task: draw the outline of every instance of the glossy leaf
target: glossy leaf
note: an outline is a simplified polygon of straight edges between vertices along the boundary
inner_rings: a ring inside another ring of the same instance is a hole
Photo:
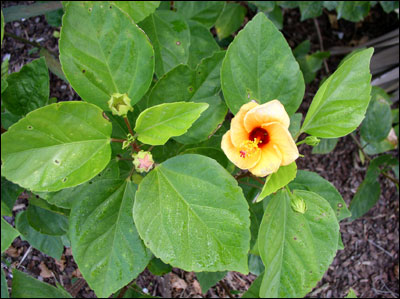
[[[370,2],[368,1],[338,1],[338,4],[336,8],[337,14],[337,19],[343,18],[344,19],[353,22],[358,22],[362,20],[368,15],[370,8]]]
[[[3,217],[1,217],[1,253],[2,253],[7,249],[8,249],[11,244],[17,236],[19,236],[20,233],[15,229],[6,221],[5,221]]]
[[[6,110],[3,112],[1,114],[1,126],[6,130],[8,130],[8,128],[19,120],[22,116],[15,115],[10,112]]]
[[[135,23],[137,23],[141,21],[154,12],[160,4],[160,1],[112,1],[113,5],[114,4],[129,15]]]
[[[101,171],[109,163],[111,151],[110,144],[111,125],[102,115],[102,111],[96,106],[82,102],[64,102],[51,105],[35,110],[22,119],[1,136],[1,158],[3,163],[1,168],[2,174],[9,180],[23,187],[36,191],[55,191],[80,184],[90,179]]]
[[[72,249],[76,261],[83,276],[98,297],[107,297],[133,280],[146,266],[150,260],[151,256],[137,233],[131,214],[136,188],[133,183],[117,179],[95,181],[89,188],[84,199],[75,203],[72,209],[70,217],[70,234]]]
[[[237,30],[239,29],[244,20],[247,10],[245,7],[237,3],[227,2],[222,12],[218,18],[215,24],[215,28],[217,33],[218,38],[221,40],[229,36]]]
[[[301,128],[301,132],[306,132],[311,135],[324,138],[331,138],[340,137],[349,134],[360,124],[363,119],[370,100],[371,84],[370,86],[371,75],[369,72],[369,63],[373,52],[373,48],[369,48],[355,54],[343,63],[322,85],[317,92],[311,104]]]
[[[215,285],[226,276],[227,272],[223,271],[224,272],[197,272],[195,273],[201,287],[202,293],[206,294],[209,289],[213,286]]]
[[[132,105],[139,101],[146,92],[152,80],[154,69],[154,51],[147,37],[139,27],[124,13],[113,4],[107,4],[103,2],[95,2],[78,1],[68,3],[64,17],[59,44],[60,50],[60,60],[64,73],[71,85],[81,97],[85,101],[95,104],[104,110],[110,110],[107,103],[113,93],[127,93]]]
[[[62,240],[60,236],[52,236],[43,234],[37,231],[29,225],[26,210],[17,214],[15,222],[16,227],[21,234],[23,238],[27,240],[32,246],[38,250],[60,261],[61,256],[63,252],[64,248]]]
[[[331,183],[320,176],[317,173],[304,170],[298,170],[295,180],[288,184],[291,189],[298,189],[310,191],[316,193],[329,202],[330,205],[339,221],[340,221],[351,216],[351,214],[347,207],[347,206],[342,197],[335,187]]]
[[[281,190],[273,196],[266,209],[260,228],[258,245],[261,257],[265,266],[265,271],[260,289],[260,297],[273,298],[304,297],[320,280],[332,261],[336,253],[339,233],[339,226],[333,211],[327,201],[315,193],[307,191],[296,190],[295,195],[305,200],[307,211],[303,214],[294,211],[291,207],[289,195],[286,190]]]
[[[140,236],[155,255],[174,267],[178,267],[188,271],[208,271],[212,272],[229,270],[248,273],[247,264],[247,253],[249,249],[250,234],[249,230],[250,222],[247,202],[236,182],[228,172],[215,161],[207,157],[196,155],[181,155],[170,159],[162,163],[153,170],[143,179],[136,194],[133,215]]]
[[[360,132],[363,139],[368,142],[379,142],[383,140],[388,136],[389,132],[392,127],[392,119],[390,105],[383,99],[372,99],[368,107],[365,118],[362,123]]]
[[[325,139],[320,139],[320,140],[319,144],[312,149],[312,153],[315,154],[325,154],[329,153],[334,150],[335,146],[336,147],[338,140],[338,138],[331,138],[327,139],[323,138]]]
[[[186,19],[196,21],[203,25],[207,28],[211,28],[213,26],[223,10],[225,3],[222,1],[178,1],[174,3],[174,5],[179,13]]]
[[[8,287],[5,274],[3,269],[1,269],[1,298],[9,298]],[[2,19],[3,21],[3,18]]]
[[[24,189],[17,185],[7,180],[3,177],[1,177],[1,216],[7,216],[11,217],[12,215],[12,210],[15,202]]]
[[[68,230],[68,218],[62,215],[34,205],[30,204],[27,210],[27,218],[29,223],[34,229],[43,234],[59,236],[66,234]]]
[[[236,114],[241,106],[250,100],[254,99],[262,103],[277,99],[281,101],[290,116],[296,111],[300,104],[304,94],[304,81],[298,65],[284,37],[268,19],[263,13],[258,13],[239,33],[229,47],[226,55],[223,61],[221,72],[221,80],[222,88],[226,102],[231,111]]]
[[[155,60],[155,73],[159,79],[160,77],[179,64],[186,64],[189,57],[190,31],[186,21],[181,15],[175,12],[167,10],[160,10],[152,14],[141,22],[139,25],[146,33],[150,39],[154,48]]]
[[[181,101],[190,102],[200,102],[207,103],[209,107],[192,126],[185,135],[175,138],[178,142],[186,144],[191,144],[206,140],[223,121],[227,112],[227,108],[225,104],[219,97],[220,87],[220,68],[225,52],[215,52],[211,57],[203,59],[194,71],[187,66],[181,65],[172,70],[157,82],[149,96],[148,103],[151,106],[167,102],[177,102]]]
[[[323,3],[323,1],[299,1],[299,5],[301,14],[301,21],[303,21],[310,18],[314,18],[319,16],[322,15]]]
[[[60,286],[57,288],[47,283],[42,282],[34,278],[27,274],[17,270],[18,269],[13,269],[12,273],[13,277],[12,284],[12,297],[15,298],[72,298],[72,296]]]
[[[178,136],[184,134],[192,124],[200,115],[205,110],[208,108],[208,104],[204,103],[165,103],[147,109],[139,115],[134,129],[138,136],[138,140],[146,144],[157,145],[162,145],[166,143],[168,139],[174,136]]]
[[[258,196],[257,201],[258,202],[262,200],[269,195],[276,192],[281,188],[285,186],[296,177],[297,170],[297,166],[295,162],[294,162],[286,166],[281,166],[278,171],[269,175],[266,180],[260,195]]]
[[[10,74],[7,79],[8,86],[2,95],[2,101],[7,109],[7,110],[16,115],[20,116],[25,115],[29,112],[46,105],[49,97],[49,75],[44,57],[33,61],[23,66],[21,71]]]
[[[194,70],[199,62],[200,63],[201,59],[211,56],[215,52],[220,50],[220,47],[219,47],[210,31],[207,28],[195,21],[190,21],[189,19],[188,23],[190,31],[190,37],[189,58],[186,64]],[[197,3],[222,3],[220,2],[206,2],[194,1]],[[183,2],[175,2],[178,3],[187,3],[182,1]]]

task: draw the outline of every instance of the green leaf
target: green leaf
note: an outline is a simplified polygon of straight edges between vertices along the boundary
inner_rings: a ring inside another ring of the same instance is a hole
[[[7,77],[8,86],[2,95],[2,101],[9,112],[19,116],[27,114],[29,112],[46,105],[49,97],[49,75],[44,57],[33,61],[23,66],[21,70],[10,75]]]
[[[261,193],[257,199],[257,202],[259,202],[269,195],[276,192],[281,188],[285,186],[296,177],[297,170],[297,166],[295,162],[294,162],[286,166],[281,166],[276,173],[273,173],[267,177]]]
[[[306,56],[309,51],[310,53],[311,44],[309,39],[305,40],[296,46],[296,47],[293,51],[293,55],[294,55],[296,59]]]
[[[20,235],[20,233],[15,229],[6,221],[5,221],[3,217],[1,217],[1,253],[2,253],[7,249],[8,249],[11,244],[14,240],[14,239]]]
[[[253,254],[249,254],[249,261],[248,259],[249,267],[249,271],[253,274],[258,276],[262,274],[264,272],[265,268],[261,259],[260,256]]]
[[[33,111],[10,128],[7,132],[1,135],[1,158],[3,163],[1,168],[2,174],[9,180],[25,188],[35,191],[57,191],[64,188],[75,186],[90,179],[104,169],[110,160],[111,150],[110,143],[111,125],[102,115],[102,111],[94,105],[82,102],[64,102],[50,105]]]
[[[161,276],[172,271],[172,267],[170,265],[166,264],[159,259],[155,257],[153,257],[147,266],[148,270],[153,274],[156,275]]]
[[[370,103],[367,110],[365,118],[362,123],[360,132],[363,139],[368,142],[375,143],[379,142],[383,140],[388,136],[389,132],[392,127],[392,118],[390,106],[384,99],[371,99]]]
[[[282,10],[277,4],[271,12],[267,12],[266,15],[271,22],[275,25],[278,30],[281,30],[283,27],[283,15]]]
[[[47,1],[43,3],[38,2],[31,5],[16,5],[8,7],[3,9],[4,15],[4,22],[6,23],[23,19],[26,19],[31,17],[40,15],[62,8],[61,1]]]
[[[154,12],[160,4],[160,1],[112,1],[112,3],[128,14],[132,19],[135,23],[137,23],[143,20]]]
[[[392,150],[396,148],[396,145],[390,142],[387,138],[379,142],[373,142],[369,143],[362,139],[361,137],[360,142],[364,149],[364,152],[368,155],[373,155],[383,153]]]
[[[28,200],[29,201],[29,205],[32,205],[41,208],[50,212],[69,217],[70,210],[68,209],[66,209],[50,204],[45,200],[36,195],[32,195]]]
[[[331,138],[327,139],[323,138],[325,139],[320,139],[320,140],[319,144],[312,149],[312,154],[326,154],[331,152],[332,151],[333,151],[337,144],[338,140],[338,138]]]
[[[27,218],[29,223],[34,229],[43,234],[59,236],[66,234],[68,230],[68,218],[62,215],[34,205],[29,205],[27,211]]]
[[[322,277],[332,261],[336,253],[339,233],[339,226],[333,211],[328,203],[321,197],[314,192],[296,190],[294,195],[301,198],[306,202],[307,209],[304,214],[293,211],[291,207],[289,195],[286,190],[281,190],[273,196],[266,209],[260,228],[258,245],[261,257],[265,266],[265,271],[260,290],[260,297],[272,298],[303,297],[310,291]]]
[[[296,8],[299,6],[299,1],[276,1],[276,4],[282,7],[283,8],[287,8],[291,9]]]
[[[1,298],[9,298],[8,287],[4,271],[5,270],[1,269]],[[2,19],[3,21],[3,18]]]
[[[195,70],[190,69],[188,66],[180,65],[172,70],[159,80],[151,91],[148,101],[149,106],[151,106],[167,102],[177,102],[182,101],[189,102],[200,102],[207,103],[209,107],[192,126],[185,135],[175,138],[178,142],[186,144],[191,144],[206,140],[223,121],[227,112],[227,108],[224,102],[220,98],[218,94],[220,91],[220,68],[225,52],[221,51],[215,53],[211,56],[202,60]]]
[[[95,2],[78,1],[68,3],[64,17],[59,44],[60,50],[60,60],[64,73],[71,85],[84,100],[97,105],[104,110],[110,111],[107,102],[114,93],[127,93],[132,105],[139,101],[146,92],[151,83],[154,71],[154,51],[147,37],[126,14],[112,4],[107,4],[103,2]]]
[[[297,58],[297,60],[300,66],[302,73],[303,73],[306,84],[310,83],[315,79],[317,71],[321,69],[324,58],[330,57],[329,56],[329,52],[317,52],[310,55],[306,55],[302,57]]]
[[[222,89],[228,106],[235,115],[242,105],[253,99],[263,103],[276,99],[280,100],[285,107],[290,116],[298,109],[303,97],[305,88],[302,74],[289,46],[283,36],[263,13],[258,13],[235,38],[228,48],[227,53],[222,63],[221,76]]]
[[[215,23],[215,27],[218,38],[221,40],[229,36],[237,30],[239,29],[243,22],[245,16],[247,12],[246,8],[237,3],[233,3],[229,2],[225,6],[222,12]]]
[[[117,179],[95,181],[89,188],[90,192],[83,200],[75,202],[70,215],[70,238],[75,261],[76,261],[83,276],[98,297],[107,297],[136,278],[139,273],[143,271],[152,256],[139,237],[132,218],[132,209],[136,188],[133,183]]]
[[[263,12],[269,12],[273,10],[275,6],[275,1],[248,1],[252,4],[256,5],[258,9],[259,10]]]
[[[6,130],[8,130],[8,128],[19,120],[23,116],[17,116],[6,110],[5,111],[1,113],[1,126]]]
[[[63,243],[60,236],[52,236],[40,233],[30,226],[27,217],[26,210],[17,214],[15,222],[16,227],[23,237],[25,239],[35,248],[52,257],[58,260],[60,260],[62,254],[64,249]]]
[[[134,131],[138,134],[138,140],[146,144],[155,145],[162,145],[166,143],[168,139],[174,136],[178,136],[184,134],[192,124],[200,115],[205,110],[208,108],[208,104],[204,103],[180,103],[166,103],[151,107],[142,112],[137,119]]]
[[[349,292],[348,293],[345,298],[358,298],[353,288],[350,288]],[[384,2],[390,2],[388,1],[381,1],[381,3]]]
[[[383,9],[386,13],[389,13],[399,8],[399,1],[379,1],[379,2]],[[356,298],[355,296],[354,298]]]
[[[340,137],[348,134],[354,130],[360,124],[363,119],[370,100],[371,84],[370,86],[371,75],[369,72],[369,63],[373,52],[373,48],[369,48],[355,54],[341,65],[322,85],[317,92],[310,106],[302,126],[301,132],[306,132],[311,135],[324,138],[331,138]]]
[[[300,130],[301,123],[302,119],[302,113],[294,113],[290,118],[290,122],[289,131],[294,139],[294,137],[295,137]]]
[[[368,15],[370,8],[370,2],[368,1],[338,1],[338,6],[336,7],[337,15],[337,19],[343,18],[344,19],[353,22],[358,22],[362,20]]]
[[[195,273],[201,287],[202,293],[206,294],[209,289],[213,286],[215,285],[226,276],[227,272],[223,271],[224,272],[197,272]]]
[[[39,53],[40,53],[40,56],[44,57],[49,70],[54,74],[63,80],[67,83],[69,83],[64,74],[59,60],[52,55],[51,53],[46,50],[42,48]]]
[[[299,4],[301,15],[301,21],[303,21],[310,18],[315,18],[321,15],[322,15],[323,3],[323,1],[300,1]]]
[[[54,27],[60,27],[62,24],[62,17],[64,13],[64,12],[63,8],[59,8],[61,9],[54,10],[47,13],[45,15],[46,22],[51,26]]]
[[[158,78],[160,78],[170,70],[179,64],[186,64],[189,57],[190,33],[189,27],[183,17],[179,14],[175,12],[167,10],[161,10],[152,14],[140,23],[139,25],[146,33],[150,39],[154,48],[155,56],[155,72]]]
[[[187,20],[191,20],[196,21],[200,23],[209,29],[213,26],[223,10],[225,3],[222,1],[175,1],[174,5],[179,13]]]
[[[334,9],[336,9],[337,5],[338,5],[338,1],[323,1],[323,6],[329,10],[330,11]]]
[[[311,191],[316,193],[329,202],[339,221],[340,221],[351,216],[350,212],[347,208],[347,206],[342,197],[335,187],[331,183],[320,176],[317,173],[304,170],[299,170],[295,179],[288,185],[292,189],[299,189],[304,190]]]
[[[264,274],[265,273],[261,273],[253,282],[249,288],[241,297],[242,298],[260,298],[260,289]]]
[[[250,233],[249,229],[250,223],[247,203],[237,183],[227,171],[215,161],[207,157],[196,155],[181,155],[170,159],[162,163],[149,173],[140,184],[135,200],[133,215],[140,236],[155,255],[174,267],[178,267],[188,271],[208,271],[212,272],[230,270],[248,274],[247,261],[247,253],[249,249]]]
[[[22,188],[18,185],[14,184],[3,177],[1,177],[1,216],[12,216],[12,210],[15,202],[24,189]]]
[[[190,38],[189,57],[187,63],[187,65],[193,69],[195,69],[198,63],[200,63],[201,59],[211,56],[215,52],[221,50],[210,31],[205,27],[197,22],[188,20],[188,23],[190,31]],[[195,3],[222,3],[220,2],[205,2],[195,1]],[[178,3],[187,3],[182,1],[183,2],[175,2]]]
[[[182,154],[195,154],[207,156],[215,160],[222,166],[225,168],[229,166],[229,161],[223,151],[220,149],[209,147],[196,147],[192,148],[189,148],[179,153]]]
[[[72,298],[72,296],[60,286],[57,288],[47,283],[42,282],[32,277],[27,274],[17,270],[13,268],[12,275],[13,273],[12,288],[12,297],[15,298]]]

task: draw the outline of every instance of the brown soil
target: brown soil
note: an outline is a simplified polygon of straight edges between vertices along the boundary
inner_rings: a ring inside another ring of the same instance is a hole
[[[345,249],[338,252],[336,257],[324,277],[307,297],[345,297],[350,287],[354,289],[359,297],[399,297],[399,215],[398,191],[393,183],[381,177],[381,196],[377,204],[362,218],[352,222],[342,220],[341,227],[342,237]],[[65,250],[61,261],[57,261],[34,249],[25,241],[17,238],[6,252],[1,267],[5,269],[8,283],[11,287],[11,276],[10,267],[6,267],[4,261],[36,278],[52,284],[59,282],[76,297],[94,298],[94,293],[83,280],[69,248]],[[366,174],[366,166],[361,164],[358,154],[358,148],[349,136],[340,139],[334,151],[326,155],[311,155],[311,146],[301,145],[299,150],[305,157],[298,160],[298,168],[314,171],[334,184],[348,205]],[[382,35],[400,26],[396,13],[385,14],[377,4],[365,20],[356,24],[342,20],[337,21],[337,28],[332,28],[327,10],[318,19],[325,49],[341,45],[353,45]],[[135,280],[141,288],[146,288],[151,295],[167,297],[227,297],[227,293],[220,283],[210,289],[206,294],[202,294],[194,274],[176,268],[170,273],[158,278],[146,270]],[[48,26],[44,16],[6,24],[5,31],[32,40],[43,38],[41,45],[53,51],[58,51],[58,41],[53,36],[53,32],[60,29]],[[282,31],[292,49],[305,39],[310,39],[313,51],[320,50],[318,38],[313,20],[300,21],[299,9],[285,10],[284,27]],[[18,71],[23,65],[40,55],[27,53],[32,47],[5,36],[1,52],[2,59],[7,53],[11,54],[10,63],[10,72]],[[50,96],[62,100],[75,100],[80,99],[70,86],[50,72]],[[223,281],[236,297],[244,292],[255,278],[252,274],[246,276],[236,272],[230,272]],[[318,74],[316,80],[307,86],[305,97],[300,109],[304,115],[326,72],[323,68]],[[17,202],[13,213],[26,209],[27,201],[24,193]],[[342,57],[328,58],[328,65],[331,73],[335,70]],[[16,3],[4,1],[2,8]],[[12,224],[15,218],[5,217]],[[398,157],[398,150],[391,152]],[[338,38],[343,32],[343,39]]]

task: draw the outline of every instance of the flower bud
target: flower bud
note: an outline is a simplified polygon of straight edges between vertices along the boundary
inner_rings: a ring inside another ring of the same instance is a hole
[[[133,111],[133,107],[131,105],[131,101],[127,94],[126,93],[122,94],[118,93],[114,93],[111,97],[111,98],[108,102],[109,107],[111,110],[113,115],[118,115],[124,117],[128,116],[127,115],[128,111]]]
[[[316,146],[318,145],[320,141],[321,140],[314,136],[307,136],[305,139],[305,143],[308,145],[312,146]]]
[[[294,194],[290,194],[291,204],[292,209],[296,212],[303,214],[305,213],[307,209],[306,204],[304,200],[298,196]]]
[[[133,162],[134,165],[137,172],[141,173],[150,171],[154,164],[154,161],[151,153],[147,151],[141,151],[136,154],[132,154]]]

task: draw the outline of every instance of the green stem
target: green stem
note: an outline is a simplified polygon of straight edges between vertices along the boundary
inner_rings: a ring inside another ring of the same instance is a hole
[[[296,146],[300,145],[306,142],[305,139],[302,140],[296,143]]]
[[[285,189],[287,190],[290,195],[291,193],[291,191],[289,187],[287,186],[289,185],[285,185]]]
[[[49,52],[56,57],[58,57],[58,54],[51,51],[47,49],[38,43],[36,42],[30,41],[28,40],[11,33],[7,32],[4,32],[4,35],[10,37],[23,43],[29,45],[43,49]]]
[[[124,121],[127,126],[128,129],[130,134],[133,136],[135,135],[131,127],[131,126],[127,117],[124,117]]]

